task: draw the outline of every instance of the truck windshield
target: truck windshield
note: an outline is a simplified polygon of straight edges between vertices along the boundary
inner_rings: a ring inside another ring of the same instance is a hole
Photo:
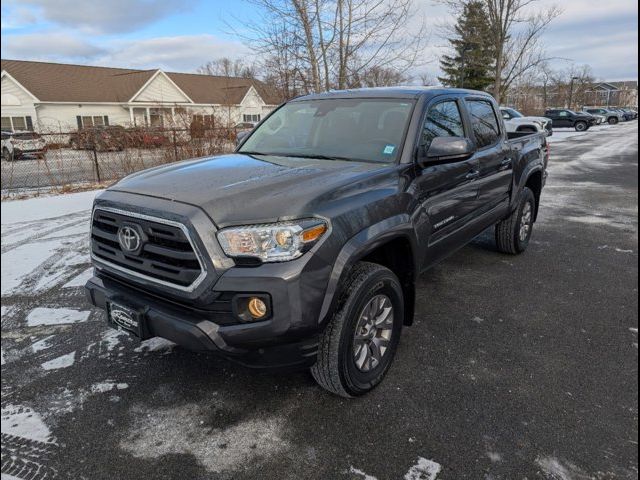
[[[503,109],[505,110],[510,114],[512,118],[519,118],[523,117],[523,115],[515,109],[507,108],[508,109]]]
[[[296,101],[286,104],[263,122],[245,142],[237,152],[256,155],[260,154],[333,160],[343,160],[388,163],[394,163],[400,153],[406,129],[414,104],[413,100],[383,99],[325,99]]]

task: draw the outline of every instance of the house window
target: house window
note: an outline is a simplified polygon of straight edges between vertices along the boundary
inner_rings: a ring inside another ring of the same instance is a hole
[[[248,123],[256,123],[260,122],[261,118],[261,114],[243,114],[243,122]]]
[[[108,116],[77,116],[77,124],[79,129],[89,127],[98,126],[109,125]]]
[[[193,117],[193,122],[202,126],[206,128],[213,128],[215,125],[215,119],[214,115],[210,114],[194,114]]]
[[[155,127],[164,127],[165,122],[170,123],[172,122],[172,114],[170,108],[150,108],[149,111],[149,122],[150,126]]]
[[[33,131],[33,125],[32,120],[30,116],[19,116],[17,117],[1,117],[1,126],[2,130],[7,131]]]

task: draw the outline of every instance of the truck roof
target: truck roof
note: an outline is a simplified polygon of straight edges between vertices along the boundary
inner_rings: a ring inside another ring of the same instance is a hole
[[[300,96],[291,101],[296,101],[316,99],[339,98],[415,98],[422,96],[433,97],[440,95],[456,93],[459,94],[469,94],[480,95],[490,97],[489,93],[474,90],[454,88],[440,87],[412,86],[398,86],[394,87],[386,87],[364,88],[341,90],[332,90],[325,92]]]

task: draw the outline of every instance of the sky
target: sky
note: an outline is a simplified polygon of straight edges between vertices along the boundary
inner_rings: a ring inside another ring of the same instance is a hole
[[[99,1],[75,0],[2,0],[1,47],[2,58],[138,68],[161,68],[165,70],[191,72],[208,61],[225,56],[253,60],[252,50],[241,41],[247,22],[259,22],[262,17],[259,9],[245,0],[107,0]],[[540,5],[559,5],[562,11],[542,38],[549,54],[553,59],[552,67],[561,70],[574,65],[590,64],[597,79],[610,81],[638,79],[638,2],[634,0],[537,0]],[[430,41],[424,52],[424,64],[413,72],[416,77],[423,72],[433,77],[438,75],[438,58],[444,51],[445,42],[438,34],[438,27],[451,18],[445,6],[433,0],[416,0],[416,10],[425,21],[430,32]],[[412,34],[410,24],[405,33]]]

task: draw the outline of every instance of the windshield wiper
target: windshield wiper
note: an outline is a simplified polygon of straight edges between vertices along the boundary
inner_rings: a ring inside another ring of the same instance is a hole
[[[240,154],[253,155],[271,155],[273,154],[261,152],[255,151],[239,151],[236,153]]]
[[[302,154],[289,153],[285,154],[277,154],[278,156],[291,157],[310,159],[341,161],[364,162],[369,163],[381,163],[371,160],[340,156],[334,156],[318,154]]]

